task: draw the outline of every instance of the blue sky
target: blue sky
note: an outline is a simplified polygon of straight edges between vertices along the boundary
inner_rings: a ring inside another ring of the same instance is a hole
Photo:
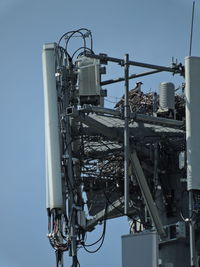
[[[123,1],[113,0],[91,1],[71,0],[1,0],[0,5],[0,60],[1,85],[0,94],[0,120],[1,124],[0,139],[0,165],[1,171],[0,186],[1,190],[0,197],[0,234],[1,238],[0,249],[0,267],[32,267],[55,266],[54,255],[46,237],[47,227],[47,220],[45,206],[44,133],[43,100],[43,91],[41,53],[43,43],[54,42],[65,32],[83,27],[91,29],[94,40],[94,49],[96,53],[103,52],[115,57],[124,57],[124,53],[129,53],[132,60],[170,66],[172,55],[184,64],[184,57],[188,55],[192,2],[188,0],[127,0]],[[113,220],[109,222],[105,244],[100,252],[94,255],[90,255],[80,251],[80,262],[82,267],[93,267],[110,266],[121,267],[121,234],[128,234],[128,226],[125,218],[124,220]],[[142,79],[144,90],[158,90],[159,83],[163,81],[174,81],[177,86],[182,82],[181,78],[166,74],[161,74]],[[196,8],[193,45],[193,55],[200,56],[200,14],[200,2],[196,0]],[[107,87],[109,96],[115,97],[123,95],[123,83],[110,88]],[[123,71],[120,67],[112,66],[107,77],[117,77],[123,75]],[[132,67],[131,72],[136,73],[140,71]],[[68,257],[66,257],[66,266],[70,266]],[[73,42],[71,49],[73,50],[77,43]],[[93,237],[100,234],[99,230]],[[133,80],[131,86],[135,84]]]

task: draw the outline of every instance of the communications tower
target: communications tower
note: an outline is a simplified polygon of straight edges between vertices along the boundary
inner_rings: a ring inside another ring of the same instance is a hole
[[[64,266],[63,253],[67,251],[72,260],[72,267],[80,266],[77,251],[81,247],[88,252],[92,252],[92,245],[100,244],[96,251],[102,246],[106,232],[106,223],[109,219],[127,215],[130,227],[130,234],[122,237],[122,267],[189,267],[200,267],[200,176],[200,126],[199,122],[200,112],[199,104],[200,94],[200,57],[186,57],[185,64],[174,63],[169,67],[133,61],[127,53],[123,58],[113,58],[103,53],[96,55],[93,49],[92,32],[87,29],[83,28],[74,31],[70,31],[64,34],[57,43],[48,43],[43,46],[43,64],[45,119],[46,188],[46,202],[48,217],[48,238],[56,254],[56,267]],[[154,75],[161,72],[169,72],[173,75],[180,75],[184,78],[180,93],[171,82],[161,82],[159,93],[153,91],[149,93],[143,92],[142,82],[137,82],[135,88],[131,89],[129,83],[131,79],[141,80],[143,76]],[[104,108],[104,100],[109,90],[109,84],[121,83],[124,89],[124,95],[113,108]],[[107,80],[102,78],[106,71],[106,64],[115,63],[122,69],[122,77]],[[99,222],[103,222],[103,232],[101,238],[92,244],[87,244],[86,233],[94,231],[96,226]],[[83,44],[71,53],[69,47],[70,41],[75,37],[80,37]],[[145,68],[144,72],[134,74],[130,73],[130,66]]]

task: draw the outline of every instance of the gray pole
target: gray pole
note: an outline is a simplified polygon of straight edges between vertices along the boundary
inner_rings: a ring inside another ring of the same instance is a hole
[[[194,17],[195,5],[195,1],[193,1],[192,14],[191,28],[190,37],[190,43],[189,56],[191,56],[192,50],[192,45],[193,35],[193,31]]]
[[[124,117],[125,121],[124,130],[124,199],[125,203],[124,208],[124,212],[127,216],[128,212],[129,202],[129,157],[129,67],[128,63],[129,59],[129,55],[127,54],[126,53],[124,60],[124,66],[125,88],[124,110]]]
[[[76,226],[76,213],[74,197],[74,190],[73,192],[74,186],[74,175],[73,171],[72,152],[72,143],[71,128],[72,122],[68,116],[66,118],[66,139],[68,146],[67,145],[68,161],[67,159],[68,165],[67,165],[69,184],[69,197],[68,204],[69,224],[69,228],[71,241],[71,245],[69,253],[72,258],[72,265],[73,267],[77,267],[77,244],[76,239],[77,241]],[[74,85],[72,81],[71,80],[71,84],[69,87],[69,92],[67,92],[66,97],[66,107],[69,107],[69,98],[71,93],[74,92]],[[72,77],[73,73],[73,67],[70,63],[70,74]]]
[[[190,223],[189,227],[190,235],[190,261],[191,267],[195,267],[196,266],[195,261],[195,240],[194,225],[192,216],[193,214],[193,193],[191,189],[189,192],[189,213]]]

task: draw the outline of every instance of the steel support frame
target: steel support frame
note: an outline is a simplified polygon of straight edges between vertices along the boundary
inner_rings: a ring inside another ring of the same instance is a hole
[[[112,109],[107,108],[97,107],[86,106],[82,109],[78,110],[72,110],[70,107],[71,112],[66,114],[68,114],[68,115],[78,119],[83,122],[89,121],[90,119],[93,120],[94,125],[98,123],[99,122],[95,122],[92,118],[88,119],[86,117],[90,118],[84,114],[94,113],[102,115],[111,116],[115,118],[124,119],[124,114],[120,111]],[[135,112],[129,112],[129,118],[137,122],[150,123],[148,124],[160,125],[173,128],[177,128],[185,126],[183,121],[159,117],[155,117],[143,114],[138,114]],[[113,136],[113,132],[112,135],[110,136]]]

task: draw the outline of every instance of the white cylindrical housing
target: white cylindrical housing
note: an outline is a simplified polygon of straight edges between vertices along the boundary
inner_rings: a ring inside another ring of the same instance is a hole
[[[188,190],[200,190],[200,125],[199,121],[200,115],[200,57],[190,57],[185,57],[185,70],[186,92],[186,129],[187,151],[187,180]]]
[[[175,87],[173,83],[167,82],[162,82],[160,85],[159,103],[160,108],[164,110],[173,109],[174,111],[175,105]]]
[[[44,92],[44,98],[45,120],[45,146],[46,168],[46,187],[47,201],[46,206],[51,209],[56,208],[62,208],[63,205],[62,190],[61,163],[60,162],[60,152],[59,129],[58,111],[57,100],[57,93],[55,73],[56,59],[56,43],[46,44],[43,47],[42,62],[43,60],[43,70]]]

